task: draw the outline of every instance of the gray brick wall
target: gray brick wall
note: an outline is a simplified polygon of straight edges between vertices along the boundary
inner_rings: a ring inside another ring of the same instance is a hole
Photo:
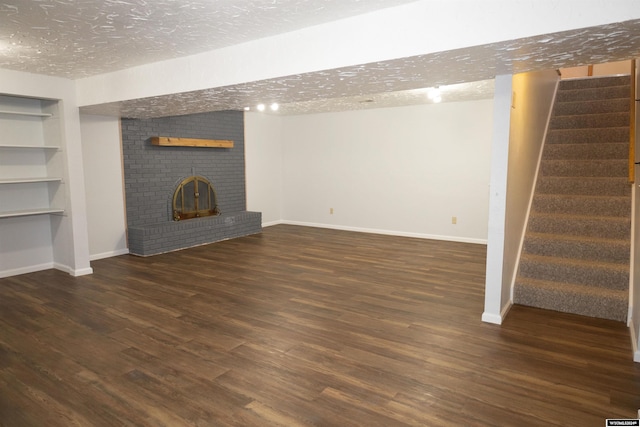
[[[133,254],[146,256],[261,232],[261,213],[246,211],[244,140],[244,113],[236,111],[224,111],[144,120],[134,119],[122,119],[122,132],[126,209],[129,234],[129,250]],[[221,216],[173,222],[171,205],[173,192],[181,180],[194,174],[203,176],[211,182],[215,189]],[[234,148],[159,147],[151,145],[150,138],[155,136],[230,140],[234,141]]]
[[[212,183],[216,191],[219,207],[222,213],[234,213],[246,210],[243,112],[237,111],[216,112],[142,120],[136,119],[122,119],[122,134],[124,165],[124,175],[128,226],[132,227],[163,222],[171,219],[170,199],[177,184],[183,179],[194,174],[204,176]],[[151,145],[150,140],[154,136],[234,140],[234,148],[159,147]]]

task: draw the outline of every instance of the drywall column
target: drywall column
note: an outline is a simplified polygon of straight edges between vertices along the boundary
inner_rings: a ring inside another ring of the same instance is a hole
[[[247,202],[247,210],[251,211],[262,212],[263,227],[282,223],[283,187],[282,177],[283,165],[282,140],[282,118],[276,115],[248,112],[244,114],[245,137],[246,196]]]
[[[482,321],[501,325],[504,315],[510,306],[509,295],[509,283],[503,283],[503,269],[505,238],[507,186],[509,151],[510,123],[512,87],[512,75],[499,75],[495,80],[493,127],[493,136],[491,160],[491,173],[489,187],[489,214],[485,294],[485,306]]]
[[[128,253],[126,234],[126,223],[124,201],[124,191],[120,119],[116,117],[81,115],[80,121],[87,208],[87,217],[90,259],[94,260]]]

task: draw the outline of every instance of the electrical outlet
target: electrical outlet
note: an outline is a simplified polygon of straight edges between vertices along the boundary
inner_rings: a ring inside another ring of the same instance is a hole
[[[456,216],[452,216],[451,223],[453,224],[457,224],[457,218]]]
[[[330,207],[329,212],[332,216],[334,212],[334,210],[335,209],[331,208]]]

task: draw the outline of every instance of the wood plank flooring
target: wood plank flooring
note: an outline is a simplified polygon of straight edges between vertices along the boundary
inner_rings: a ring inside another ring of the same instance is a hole
[[[640,364],[633,364],[628,328],[621,323],[515,306],[502,326],[483,324],[485,246],[281,225],[267,228],[261,234],[148,258],[122,256],[93,262],[94,275],[75,278],[54,269],[0,280],[0,426],[377,426],[538,426],[561,425],[602,426],[607,418],[635,418],[640,404]]]

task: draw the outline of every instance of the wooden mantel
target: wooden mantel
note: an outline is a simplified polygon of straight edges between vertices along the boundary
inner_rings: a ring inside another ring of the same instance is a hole
[[[230,140],[219,140],[197,139],[186,138],[170,137],[151,137],[151,141],[152,145],[163,146],[173,146],[196,147],[203,147],[226,148],[233,148],[234,142]]]

